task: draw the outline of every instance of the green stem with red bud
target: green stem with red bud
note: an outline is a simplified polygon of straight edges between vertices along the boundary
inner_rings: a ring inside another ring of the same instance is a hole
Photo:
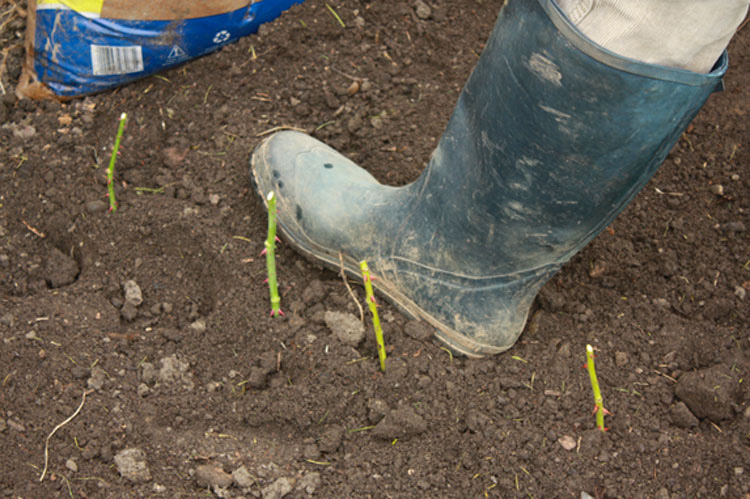
[[[588,370],[594,396],[595,403],[596,425],[602,431],[606,431],[604,424],[604,415],[610,413],[604,408],[603,401],[595,369],[593,346],[589,345],[586,345],[586,366]]]
[[[366,260],[360,261],[360,268],[362,272],[366,295],[366,300],[372,315],[373,325],[375,332],[378,353],[381,370],[385,373],[386,367],[385,363],[387,355],[386,354],[382,329],[381,327],[377,310],[377,304],[374,297],[372,282],[369,269]]]
[[[120,117],[118,129],[107,172],[107,180],[110,210],[113,212],[117,210],[117,205],[115,197],[114,184],[114,172],[117,154],[119,149],[121,138],[123,134],[127,117],[127,113],[122,113]]]
[[[277,314],[284,315],[280,308],[280,297],[278,293],[278,288],[276,274],[275,254],[276,230],[276,198],[274,192],[270,191],[266,198],[268,206],[268,236],[265,242],[265,250],[271,307],[271,317],[276,316]]]

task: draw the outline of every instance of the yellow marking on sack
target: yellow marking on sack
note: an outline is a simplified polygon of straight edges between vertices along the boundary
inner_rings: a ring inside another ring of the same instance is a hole
[[[55,6],[64,6],[71,10],[82,13],[100,15],[102,10],[104,0],[38,0],[38,6],[41,8],[45,8],[41,6],[47,5],[47,8],[52,8]]]

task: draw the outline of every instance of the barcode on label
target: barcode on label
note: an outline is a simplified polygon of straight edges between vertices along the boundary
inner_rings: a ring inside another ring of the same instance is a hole
[[[130,73],[139,72],[144,70],[142,53],[142,46],[109,46],[91,45],[91,55],[93,74],[97,76],[106,75],[125,74]]]

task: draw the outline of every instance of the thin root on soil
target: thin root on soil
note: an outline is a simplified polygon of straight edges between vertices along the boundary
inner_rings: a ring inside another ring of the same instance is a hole
[[[43,481],[46,475],[48,467],[49,459],[49,442],[51,438],[58,430],[72,421],[79,413],[83,407],[86,399],[87,394],[91,392],[84,390],[82,397],[81,403],[73,414],[54,428],[47,437],[45,441],[44,456],[44,467],[42,473],[40,477],[39,482]]]
[[[345,285],[352,299],[358,308],[360,313],[360,321],[364,323],[364,313],[363,308],[357,299],[356,296],[350,286],[347,279],[344,268],[343,256],[342,252],[339,252],[340,270],[340,274]]]

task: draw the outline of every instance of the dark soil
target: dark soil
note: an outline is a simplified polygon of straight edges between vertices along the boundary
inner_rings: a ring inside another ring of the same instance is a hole
[[[389,357],[386,374],[379,373],[372,333],[356,349],[341,342],[326,323],[326,311],[359,314],[339,275],[308,262],[280,243],[278,256],[284,318],[270,318],[262,250],[267,215],[250,184],[247,165],[252,150],[271,129],[301,127],[357,161],[385,183],[402,184],[414,179],[425,165],[498,13],[501,0],[466,2],[430,1],[430,17],[418,18],[413,2],[338,0],[330,3],[347,26],[342,28],[323,2],[307,1],[250,37],[218,53],[114,91],[68,103],[17,101],[12,95],[20,69],[24,20],[18,16],[3,27],[2,48],[9,48],[4,70],[0,138],[0,494],[6,497],[283,497],[553,497],[750,497],[750,339],[749,169],[750,27],[741,31],[730,47],[731,66],[724,93],[714,94],[655,177],[623,214],[543,288],[526,331],[511,351],[485,360],[458,359],[431,341],[428,327],[408,320],[386,303],[381,308]],[[592,395],[583,362],[586,343],[596,347],[599,375],[609,416],[605,435],[594,428]],[[130,116],[116,173],[118,212],[107,213],[104,172],[121,112]],[[78,408],[90,389],[80,412],[49,439],[49,471],[40,484],[47,435]],[[366,81],[354,92],[353,79]]]

